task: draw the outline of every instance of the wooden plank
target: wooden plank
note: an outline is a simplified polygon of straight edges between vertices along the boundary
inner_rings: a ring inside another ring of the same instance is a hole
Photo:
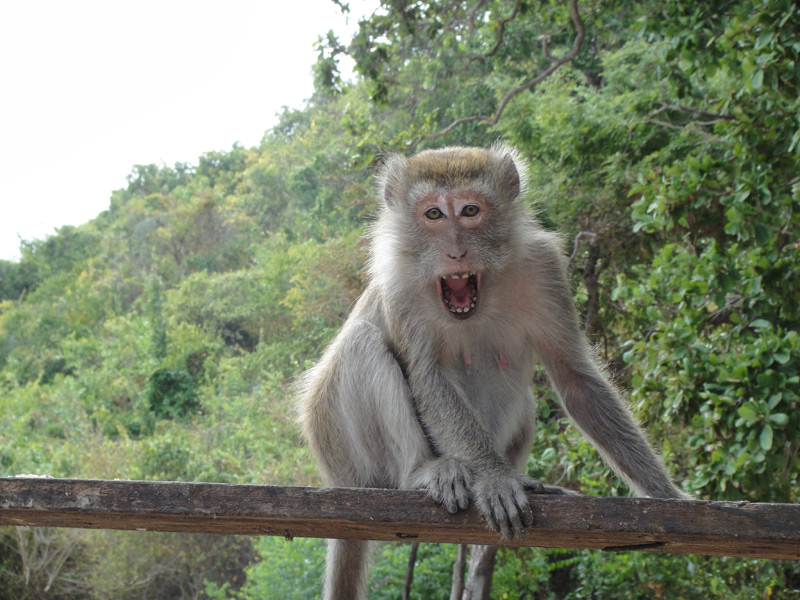
[[[800,505],[624,498],[530,496],[536,522],[522,541],[506,542],[486,528],[480,515],[472,508],[452,516],[422,492],[373,489],[322,488],[170,482],[86,480],[17,477],[0,479],[0,525],[67,527],[279,536],[492,544],[620,551],[625,550],[800,560]]]

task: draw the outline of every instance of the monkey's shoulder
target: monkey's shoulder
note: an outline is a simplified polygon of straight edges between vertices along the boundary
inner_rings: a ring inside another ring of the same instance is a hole
[[[564,255],[564,249],[563,236],[557,232],[546,230],[534,221],[525,225],[518,236],[519,246],[523,252],[533,257],[544,258],[542,257],[556,258]]]
[[[567,265],[566,257],[563,247],[562,238],[558,233],[544,230],[537,226],[525,229],[513,245],[513,255],[507,266],[507,272],[500,274],[500,278],[518,284],[520,277],[537,286],[541,285],[543,279],[552,283],[563,278],[562,275],[566,273]]]

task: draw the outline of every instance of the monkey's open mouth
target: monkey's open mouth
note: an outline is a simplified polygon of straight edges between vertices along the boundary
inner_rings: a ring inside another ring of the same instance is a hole
[[[453,273],[439,279],[439,292],[445,306],[453,317],[460,319],[465,319],[473,315],[478,301],[479,277],[474,271]]]

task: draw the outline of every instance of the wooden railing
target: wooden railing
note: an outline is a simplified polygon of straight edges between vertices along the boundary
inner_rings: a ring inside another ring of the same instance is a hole
[[[536,524],[527,530],[525,540],[508,542],[486,528],[481,516],[474,508],[452,515],[422,492],[375,489],[321,488],[202,483],[64,479],[17,477],[0,479],[0,525],[67,527],[303,537],[513,545],[618,551],[637,550],[655,552],[791,559],[800,560],[800,505],[576,496],[530,496]]]

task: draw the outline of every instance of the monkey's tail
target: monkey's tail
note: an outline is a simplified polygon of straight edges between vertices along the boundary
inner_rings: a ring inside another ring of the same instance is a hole
[[[366,600],[366,584],[371,546],[369,542],[360,540],[351,540],[329,539],[327,552],[324,591],[324,600]]]

